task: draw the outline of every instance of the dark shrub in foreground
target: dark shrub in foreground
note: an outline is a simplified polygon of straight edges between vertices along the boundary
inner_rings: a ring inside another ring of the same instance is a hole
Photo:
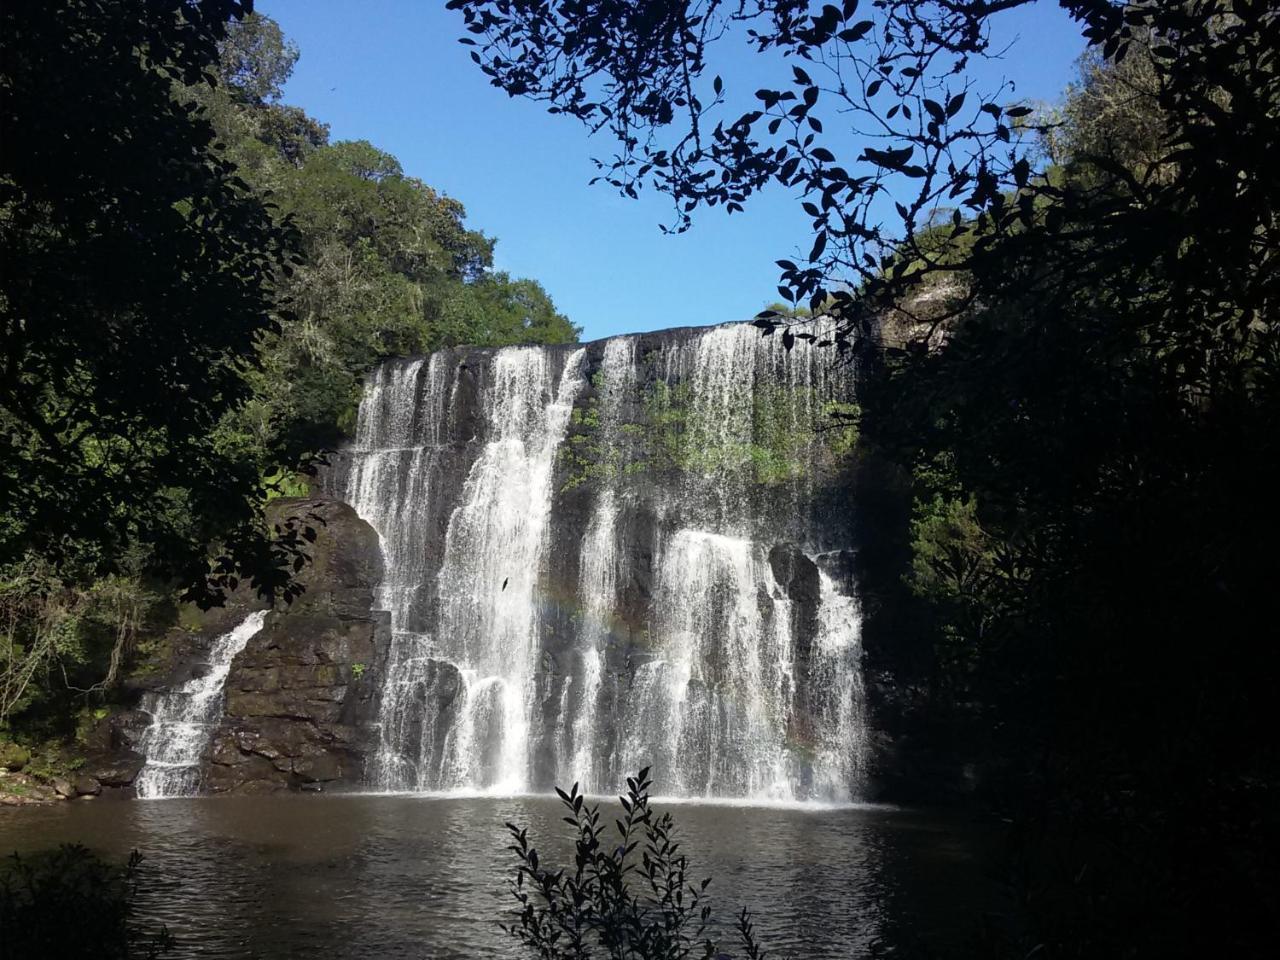
[[[123,868],[109,864],[81,845],[64,845],[56,850],[24,858],[16,852],[0,863],[0,960],[51,960],[55,958],[91,957],[97,960],[116,960],[120,958],[155,958],[168,953],[173,942],[166,929],[147,930],[134,923],[132,916],[141,856],[135,851]]]
[[[519,905],[519,923],[508,928],[511,935],[543,960],[585,960],[592,957],[674,960],[727,957],[710,931],[712,911],[704,896],[710,880],[690,881],[687,858],[680,853],[670,814],[655,815],[649,805],[650,771],[646,768],[627,780],[628,795],[619,799],[624,813],[611,828],[602,825],[598,806],[586,806],[576,783],[569,793],[556,789],[569,814],[562,819],[576,832],[574,866],[570,869],[551,869],[541,864],[537,850],[530,845],[526,829],[507,823],[514,842],[510,847],[520,861],[510,888]],[[750,915],[744,907],[736,921],[743,957],[758,960],[765,956],[755,940]]]

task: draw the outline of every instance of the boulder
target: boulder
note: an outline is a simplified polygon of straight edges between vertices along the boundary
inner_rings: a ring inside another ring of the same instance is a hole
[[[131,786],[145,764],[145,757],[131,750],[122,750],[111,755],[99,758],[86,765],[86,774],[102,786],[118,788]]]
[[[62,799],[52,786],[24,773],[16,773],[0,768],[0,806],[17,806],[52,803]]]
[[[303,786],[320,782],[326,782],[338,780],[342,777],[344,771],[337,758],[328,752],[322,752],[310,757],[305,757],[293,762],[293,771],[301,778]]]
[[[73,784],[74,791],[77,796],[98,796],[102,791],[102,785],[96,778],[86,775],[81,775],[76,777]]]

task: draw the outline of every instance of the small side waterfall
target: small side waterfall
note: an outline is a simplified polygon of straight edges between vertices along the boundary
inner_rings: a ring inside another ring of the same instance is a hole
[[[391,614],[393,643],[383,677],[378,748],[367,769],[371,786],[390,791],[466,790],[516,792],[576,781],[595,793],[616,790],[630,771],[651,765],[660,791],[684,796],[841,801],[857,798],[864,752],[859,605],[851,575],[852,504],[848,476],[855,373],[836,353],[800,340],[790,349],[746,324],[615,338],[583,346],[445,350],[426,358],[386,363],[370,378],[360,410],[357,437],[331,481],[381,536],[386,567],[377,602]]]
[[[222,714],[224,686],[234,658],[262,628],[268,611],[258,611],[250,614],[233,629],[215,639],[208,654],[207,672],[170,691],[149,693],[143,698],[142,707],[153,719],[141,738],[139,750],[147,760],[134,783],[139,798],[163,798],[193,796],[199,789],[201,764]]]

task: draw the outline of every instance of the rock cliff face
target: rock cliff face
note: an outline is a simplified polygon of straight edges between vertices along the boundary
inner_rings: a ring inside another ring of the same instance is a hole
[[[273,504],[273,510],[315,517],[318,536],[312,551],[312,562],[301,574],[305,592],[286,609],[270,613],[263,628],[234,660],[226,682],[224,718],[213,739],[205,788],[210,792],[259,792],[342,781],[359,782],[376,712],[374,677],[379,676],[387,648],[386,617],[372,610],[373,589],[383,573],[377,534],[344,503],[314,499]]]
[[[317,533],[310,564],[299,574],[306,591],[288,607],[268,612],[261,627],[232,660],[225,681],[220,719],[202,737],[193,789],[208,793],[258,793],[289,789],[318,789],[327,784],[360,782],[372,737],[371,724],[376,717],[376,685],[388,647],[387,615],[373,611],[373,590],[383,574],[377,534],[344,503],[321,498],[274,501],[269,509],[270,520],[291,514],[306,518]],[[145,709],[151,691],[173,691],[207,671],[211,644],[262,605],[246,591],[240,591],[222,608],[206,613],[184,611],[184,623],[166,638],[168,661],[138,685]],[[119,768],[112,785],[130,790],[142,766],[145,731],[152,718],[143,708],[115,717],[104,737],[110,760]]]

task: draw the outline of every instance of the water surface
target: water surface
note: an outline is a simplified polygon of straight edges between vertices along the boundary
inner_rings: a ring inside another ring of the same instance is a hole
[[[567,851],[559,802],[543,797],[473,798],[338,795],[255,798],[209,798],[135,802],[79,801],[44,807],[0,808],[0,852],[37,850],[76,841],[120,860],[135,847],[144,853],[147,878],[139,897],[142,916],[163,922],[179,937],[179,957],[442,958],[521,956],[499,926],[512,904],[503,880],[512,866],[502,822],[528,824],[546,861]],[[751,907],[770,952],[808,959],[860,957],[877,936],[894,940],[902,930],[949,939],[971,921],[984,889],[979,837],[971,826],[920,812],[861,807],[806,809],[676,803],[657,807],[673,811],[696,877],[712,876],[713,904],[727,921],[741,904]]]

